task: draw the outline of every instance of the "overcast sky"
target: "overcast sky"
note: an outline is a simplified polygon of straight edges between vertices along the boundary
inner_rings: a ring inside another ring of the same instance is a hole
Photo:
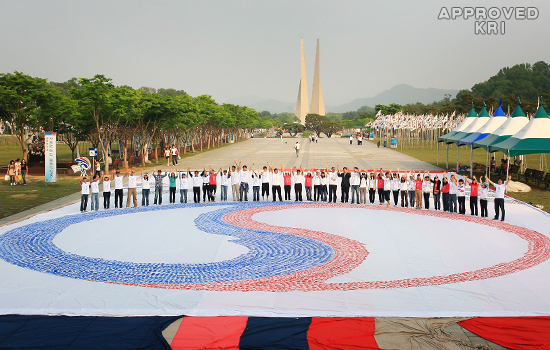
[[[91,77],[98,73],[111,77],[116,85],[144,86],[182,89],[192,95],[210,94],[217,102],[229,102],[239,97],[254,96],[290,102],[296,100],[300,75],[300,37],[304,41],[310,95],[312,89],[316,39],[321,41],[321,82],[326,105],[343,104],[356,98],[369,97],[402,83],[424,88],[464,89],[493,76],[502,67],[524,62],[549,61],[550,49],[547,36],[550,29],[550,2],[545,0],[515,1],[501,0],[470,1],[466,0],[310,1],[299,0],[149,1],[132,0],[126,1],[50,1],[0,0],[0,72],[18,71],[55,81],[65,81],[73,77]],[[537,20],[506,20],[506,33],[502,35],[474,35],[475,19],[437,20],[442,7],[459,6],[530,6],[539,8]]]

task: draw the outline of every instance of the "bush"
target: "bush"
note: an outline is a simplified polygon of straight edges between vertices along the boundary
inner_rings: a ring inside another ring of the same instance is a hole
[[[309,130],[307,130],[303,132],[302,135],[303,138],[309,138],[309,136],[313,134],[313,132]]]

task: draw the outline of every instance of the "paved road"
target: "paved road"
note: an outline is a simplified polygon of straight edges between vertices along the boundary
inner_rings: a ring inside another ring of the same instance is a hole
[[[282,141],[276,138],[253,138],[236,144],[207,152],[181,160],[175,168],[182,169],[189,167],[193,169],[201,169],[205,166],[210,166],[214,168],[225,167],[234,164],[234,160],[242,160],[249,168],[254,160],[256,168],[260,168],[267,162],[272,162],[276,167],[284,163],[285,167],[300,166],[306,168],[338,165],[351,167],[356,166],[363,169],[394,169],[399,168],[403,170],[442,170],[434,166],[387,148],[378,148],[375,144],[365,141],[361,147],[356,144],[350,145],[348,138],[320,138],[318,143],[310,143],[306,138],[286,138]],[[303,149],[297,158],[293,147],[296,141],[300,142]],[[162,167],[162,169],[170,169],[171,168]]]

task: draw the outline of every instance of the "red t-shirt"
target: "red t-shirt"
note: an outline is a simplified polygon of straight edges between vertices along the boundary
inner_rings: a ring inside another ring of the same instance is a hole
[[[291,184],[291,175],[285,175],[283,176],[284,178],[284,185],[286,186],[290,186]]]
[[[441,189],[441,192],[444,193],[448,193],[449,191],[450,186],[449,183],[447,183],[443,185]]]
[[[470,184],[471,189],[470,196],[473,197],[477,197],[479,194],[479,183],[477,184],[472,184],[474,183]]]
[[[384,187],[384,180],[383,178],[379,176],[378,179],[378,189],[383,189]]]
[[[210,175],[209,183],[212,185],[216,185],[217,184],[216,180],[217,182],[217,174],[213,174],[215,173],[211,174]]]
[[[305,187],[312,187],[312,181],[313,177],[311,176],[305,176]]]
[[[418,190],[422,190],[423,182],[424,181],[420,179],[416,179],[418,180],[415,180],[416,184],[416,189]]]

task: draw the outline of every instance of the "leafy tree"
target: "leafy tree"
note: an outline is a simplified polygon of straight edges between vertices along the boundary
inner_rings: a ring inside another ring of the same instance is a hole
[[[339,123],[325,120],[319,125],[319,131],[322,132],[329,138],[335,133],[341,130],[342,130],[342,126]]]
[[[301,124],[297,123],[287,123],[283,125],[283,129],[288,131],[289,133],[292,137],[296,136],[299,132],[303,132],[305,130],[305,126]]]
[[[325,121],[329,121],[329,120],[326,116],[322,116],[318,114],[307,114],[305,120],[305,128],[314,132],[319,136],[321,132],[320,127],[321,123]]]
[[[14,131],[21,146],[23,159],[27,159],[28,152],[27,143],[27,131],[36,129],[40,124],[40,108],[46,109],[50,106],[55,103],[55,99],[60,96],[55,87],[47,83],[46,79],[36,78],[30,76],[19,72],[0,74],[0,115],[2,115],[4,120],[8,121]]]

